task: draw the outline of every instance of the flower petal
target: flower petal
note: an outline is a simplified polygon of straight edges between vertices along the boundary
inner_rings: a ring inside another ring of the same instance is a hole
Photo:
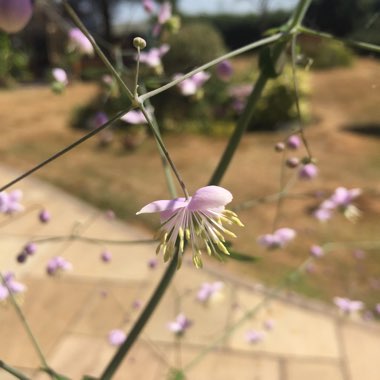
[[[138,212],[135,214],[138,215],[144,213],[152,213],[168,211],[172,211],[186,206],[190,202],[184,198],[175,198],[177,199],[169,200],[160,200],[152,202],[145,206]]]
[[[227,190],[221,187],[217,186],[207,186],[197,190],[191,200],[187,208],[192,211],[205,210],[218,208],[223,207],[227,204],[231,202],[233,198],[232,194]]]

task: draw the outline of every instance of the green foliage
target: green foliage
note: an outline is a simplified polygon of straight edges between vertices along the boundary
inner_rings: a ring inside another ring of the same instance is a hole
[[[215,27],[208,23],[199,21],[185,24],[177,34],[172,34],[167,41],[170,46],[170,51],[162,58],[165,69],[165,72],[170,75],[175,73],[188,71],[190,69],[201,65],[221,55],[226,51],[222,36]]]
[[[0,86],[9,86],[13,81],[18,80],[25,80],[29,78],[30,74],[28,71],[29,57],[23,52],[19,50],[13,48],[10,38],[6,33],[0,32]]]
[[[263,95],[257,103],[252,122],[249,127],[250,131],[263,130],[275,130],[291,122],[298,120],[296,104],[296,95],[292,78],[292,71],[290,67],[286,67],[282,75],[268,83]],[[301,115],[304,121],[310,120],[310,114],[308,106],[308,97],[310,90],[309,88],[308,73],[304,71],[298,71],[297,73],[299,96],[299,100],[301,111]]]
[[[337,67],[348,67],[352,64],[354,59],[354,55],[352,51],[343,44],[339,42],[334,40],[320,39],[315,39],[313,40],[302,44],[302,51],[304,55],[308,58],[312,60],[311,68],[316,69],[327,69]]]

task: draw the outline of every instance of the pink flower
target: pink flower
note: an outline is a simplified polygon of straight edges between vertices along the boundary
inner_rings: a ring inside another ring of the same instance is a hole
[[[46,269],[47,274],[52,276],[61,273],[59,272],[64,272],[72,269],[72,264],[64,258],[60,256],[56,256],[49,260],[47,264]]]
[[[265,335],[266,334],[262,331],[254,330],[250,330],[246,332],[245,337],[245,338],[248,343],[255,344],[260,342],[264,339]]]
[[[28,255],[33,255],[37,250],[37,245],[31,241],[24,246],[23,251],[24,252]]]
[[[182,94],[182,95],[186,96],[190,96],[195,94],[210,77],[210,74],[206,72],[202,71],[201,71],[188,78],[184,79],[182,82],[178,83],[178,87],[179,87]],[[173,79],[178,79],[182,77],[184,75],[182,74],[176,74]]]
[[[169,50],[170,48],[168,44],[164,44],[157,48],[152,48],[148,51],[142,51],[140,54],[140,63],[144,63],[150,67],[156,68],[161,66],[161,60],[162,56],[166,54]]]
[[[282,248],[289,242],[295,238],[296,234],[296,233],[293,229],[287,228],[281,228],[277,230],[272,234],[268,234],[262,235],[258,237],[257,242],[262,246],[269,249],[273,249]]]
[[[55,81],[65,86],[68,84],[68,79],[66,71],[61,68],[55,68],[53,69],[52,70],[52,75]]]
[[[211,283],[207,283],[207,282],[203,283],[198,291],[197,296],[197,300],[202,303],[205,304],[211,299],[218,293],[222,290],[224,286],[223,282],[217,281],[217,282]]]
[[[145,117],[141,110],[134,110],[130,111],[121,117],[120,119],[130,124],[146,124],[147,122]]]
[[[182,254],[184,250],[185,240],[190,244],[193,252],[193,262],[197,268],[202,267],[201,255],[204,248],[209,255],[214,255],[219,258],[221,254],[230,254],[224,244],[225,240],[222,234],[226,234],[232,237],[236,237],[236,235],[224,227],[222,223],[233,224],[243,226],[236,214],[231,211],[225,209],[225,205],[231,202],[232,198],[232,194],[227,190],[221,187],[215,186],[209,186],[198,189],[193,196],[188,198],[178,198],[171,200],[161,200],[150,203],[141,209],[137,214],[146,213],[160,213],[161,222],[160,243],[157,249],[157,253],[162,252],[165,261],[169,260],[172,256],[175,250],[175,246],[177,241],[179,242],[179,252]]]
[[[319,258],[323,256],[324,256],[325,253],[322,247],[318,245],[312,245],[310,248],[310,254],[314,257]]]
[[[106,250],[101,253],[101,260],[106,263],[110,262],[112,259],[112,253],[110,251]]]
[[[42,209],[39,214],[39,219],[41,223],[48,223],[50,221],[51,217],[51,215],[49,211],[45,209]]]
[[[33,8],[31,0],[0,0],[0,28],[9,33],[15,33],[19,31],[24,28],[31,18],[33,12]]]
[[[172,15],[172,7],[170,2],[166,1],[160,7],[158,15],[158,23],[162,25],[163,24],[167,22],[171,17]]]
[[[158,260],[155,258],[151,258],[153,259],[149,259],[148,262],[148,266],[150,269],[154,269],[156,268],[158,264]]]
[[[72,28],[69,32],[69,44],[72,50],[76,49],[79,53],[87,55],[92,55],[94,54],[94,50],[92,44],[79,28]]]
[[[299,174],[299,178],[303,180],[310,180],[315,178],[318,174],[318,170],[317,166],[312,163],[308,163],[301,168],[298,174]]]
[[[298,149],[301,145],[301,140],[298,135],[293,135],[288,138],[286,143],[288,148],[294,150]]]
[[[7,272],[3,274],[3,276],[5,284],[4,283],[0,283],[0,301],[5,301],[8,297],[10,292],[15,295],[22,293],[26,291],[26,286],[23,284],[15,280],[15,276],[13,272]]]
[[[174,321],[169,322],[167,326],[169,330],[177,335],[183,335],[186,330],[192,325],[192,321],[191,321],[182,313],[180,313],[176,318]]]
[[[112,329],[108,334],[108,341],[110,345],[115,346],[119,346],[124,342],[126,338],[126,334],[123,330],[119,329]]]
[[[146,12],[148,13],[152,13],[154,9],[154,4],[152,0],[142,0],[143,6]]]
[[[275,321],[272,319],[268,319],[263,322],[263,327],[268,331],[270,331],[274,329],[275,325]]]
[[[380,314],[380,303],[378,303],[377,305],[376,303],[375,310],[377,313],[378,314]]]
[[[233,73],[233,68],[230,61],[229,60],[225,60],[217,64],[216,69],[216,71],[218,78],[224,81],[226,81],[230,79]]]
[[[336,306],[343,312],[349,314],[352,312],[355,312],[360,310],[364,308],[364,306],[363,302],[356,300],[351,300],[347,298],[337,297],[336,296],[333,300]]]
[[[6,191],[0,192],[0,212],[3,213],[8,214],[12,214],[23,211],[24,207],[20,204],[23,194],[21,190],[14,190],[8,193]]]

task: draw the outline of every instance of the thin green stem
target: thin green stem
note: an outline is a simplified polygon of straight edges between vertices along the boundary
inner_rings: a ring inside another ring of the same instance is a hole
[[[300,27],[308,9],[310,7],[312,0],[300,0],[289,22],[289,24],[288,29],[290,33],[295,32],[297,32]]]
[[[135,77],[134,94],[134,98],[137,99],[138,97],[138,81],[139,77],[140,59],[140,50],[141,50],[139,46],[137,46],[137,55],[136,70]]]
[[[61,150],[51,156],[47,159],[43,161],[8,183],[0,188],[0,193],[25,178],[29,176],[36,171],[70,151],[87,140],[100,132],[109,126],[114,122],[124,115],[127,111],[124,110],[118,113],[104,124],[90,132],[73,143]]]
[[[134,325],[123,344],[121,345],[101,376],[98,380],[108,380],[112,378],[121,363],[137,339],[142,330],[152,315],[170,283],[176,271],[178,259],[178,247],[176,252],[159,283],[139,318]]]
[[[66,11],[77,26],[88,39],[93,47],[95,51],[104,64],[111,73],[132,102],[134,101],[134,97],[132,92],[129,89],[119,74],[113,66],[100,48],[95,40],[77,15],[76,13],[66,0],[63,0],[63,4]]]
[[[350,40],[351,39],[338,38],[328,33],[317,31],[314,30],[303,26],[302,25],[299,29],[300,32],[305,34],[317,36],[334,40],[339,41],[347,45],[355,48],[359,48],[365,50],[377,53],[380,53],[380,46],[360,41]]]
[[[179,78],[157,89],[144,94],[139,97],[141,102],[144,102],[145,100],[165,91],[175,86],[179,83],[188,78],[199,72],[207,69],[227,59],[232,58],[238,55],[248,51],[253,50],[259,47],[265,46],[280,40],[284,35],[283,33],[278,33],[271,36],[267,37],[238,49],[223,55],[191,71]]]
[[[6,364],[4,361],[0,360],[0,368],[12,375],[16,378],[20,380],[32,380],[30,379],[19,371],[12,367]]]
[[[92,244],[119,245],[151,244],[158,241],[154,239],[134,240],[116,240],[104,239],[92,238],[78,235],[74,235],[62,236],[56,236],[33,239],[32,242],[39,244],[55,242],[68,241],[72,240],[73,241],[80,241]]]
[[[2,273],[0,271],[0,279],[3,284],[8,290],[9,298],[15,311],[26,331],[43,367],[49,368],[48,364],[44,355],[36,338],[33,333],[29,324],[26,318],[16,300],[11,289],[9,287]]]
[[[189,197],[189,194],[186,187],[184,182],[171,158],[159,133],[159,131],[156,125],[154,125],[150,116],[143,104],[142,105],[141,103],[140,108],[144,115],[159,146],[162,152],[171,168],[179,183],[182,189],[186,199],[190,198]]]

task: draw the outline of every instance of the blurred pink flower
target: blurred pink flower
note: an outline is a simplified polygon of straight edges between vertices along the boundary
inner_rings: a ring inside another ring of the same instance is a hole
[[[7,191],[0,192],[0,212],[3,213],[8,214],[12,214],[23,211],[24,207],[20,204],[20,202],[23,196],[23,194],[21,190],[14,190],[8,193]]]
[[[72,269],[72,264],[64,258],[61,256],[55,256],[49,260],[47,264],[46,269],[47,274],[53,276],[62,272],[68,271]]]
[[[217,281],[212,283],[204,282],[201,286],[197,293],[196,299],[200,302],[205,304],[206,303],[224,288],[224,283],[220,281]]]
[[[174,321],[169,322],[167,326],[170,331],[177,335],[181,335],[192,325],[192,321],[191,321],[182,313],[180,313],[176,318]]]
[[[293,135],[288,138],[286,143],[288,148],[294,150],[298,149],[301,145],[301,140],[299,136],[297,135]]]
[[[133,110],[131,111],[130,111],[121,117],[120,119],[130,124],[146,124],[147,122],[145,117],[141,110]]]
[[[295,238],[296,234],[295,230],[288,228],[281,228],[276,230],[273,234],[268,234],[262,235],[258,237],[257,242],[262,246],[269,249],[273,249],[282,248],[289,242]]]
[[[83,54],[88,55],[92,55],[94,54],[94,50],[92,44],[79,28],[71,28],[68,35],[69,37],[69,45],[71,49],[76,50],[80,53]]]
[[[358,311],[363,309],[365,304],[361,301],[355,300],[351,300],[347,298],[339,297],[334,297],[333,302],[334,300],[335,305],[343,312],[349,314],[349,313]]]
[[[68,79],[67,74],[65,70],[61,68],[53,68],[52,71],[52,75],[55,81],[56,81],[66,86],[68,83]]]
[[[112,259],[112,253],[110,251],[106,250],[104,250],[101,254],[101,260],[105,263],[107,263],[111,261]]]
[[[322,247],[318,245],[312,245],[310,248],[310,252],[311,256],[318,258],[323,257],[325,253]]]
[[[232,198],[232,194],[227,190],[218,186],[207,186],[197,190],[193,196],[188,198],[178,198],[171,200],[160,200],[150,203],[141,209],[137,214],[146,213],[160,213],[161,222],[160,243],[156,251],[158,254],[161,250],[165,261],[169,260],[172,256],[175,250],[176,241],[179,241],[179,252],[182,254],[184,250],[185,241],[189,242],[193,251],[193,259],[194,265],[198,268],[202,266],[201,256],[202,249],[206,249],[208,254],[218,256],[222,253],[228,255],[229,253],[224,244],[225,240],[222,234],[226,234],[232,237],[237,236],[223,226],[223,223],[232,224],[243,226],[236,214],[231,211],[225,209],[225,205],[231,202]]]
[[[168,44],[164,44],[157,48],[152,48],[148,51],[144,51],[140,52],[140,63],[144,63],[148,66],[153,68],[161,66],[162,62],[161,61],[162,56],[166,54],[170,49],[170,47]]]
[[[255,344],[260,342],[264,339],[265,335],[266,334],[262,331],[254,330],[250,330],[246,332],[245,337],[245,338],[248,343]]]
[[[108,334],[108,341],[110,345],[115,346],[120,346],[126,339],[126,334],[123,330],[119,329],[112,329]]]
[[[316,165],[312,163],[308,163],[301,167],[298,173],[299,174],[299,178],[303,180],[310,180],[315,178],[318,174],[318,169]]]
[[[19,31],[24,28],[31,18],[33,12],[33,8],[31,0],[0,0],[0,28],[6,32],[11,33],[15,33]]]
[[[151,0],[142,0],[143,6],[146,12],[148,13],[152,13],[154,9],[154,2]]]
[[[9,295],[9,290],[12,294],[16,295],[20,293],[22,293],[26,291],[26,286],[23,284],[15,280],[15,276],[13,272],[7,272],[3,274],[4,282],[6,283],[0,283],[0,301],[3,301],[7,299]]]
[[[196,94],[196,93],[210,77],[210,74],[206,72],[202,71],[201,71],[188,78],[187,78],[177,84],[179,88],[183,96],[190,96]],[[181,78],[184,74],[176,74],[173,79],[177,79]]]
[[[216,69],[216,71],[218,78],[224,81],[226,81],[230,79],[233,74],[233,68],[231,63],[229,60],[225,60],[217,64]]]

